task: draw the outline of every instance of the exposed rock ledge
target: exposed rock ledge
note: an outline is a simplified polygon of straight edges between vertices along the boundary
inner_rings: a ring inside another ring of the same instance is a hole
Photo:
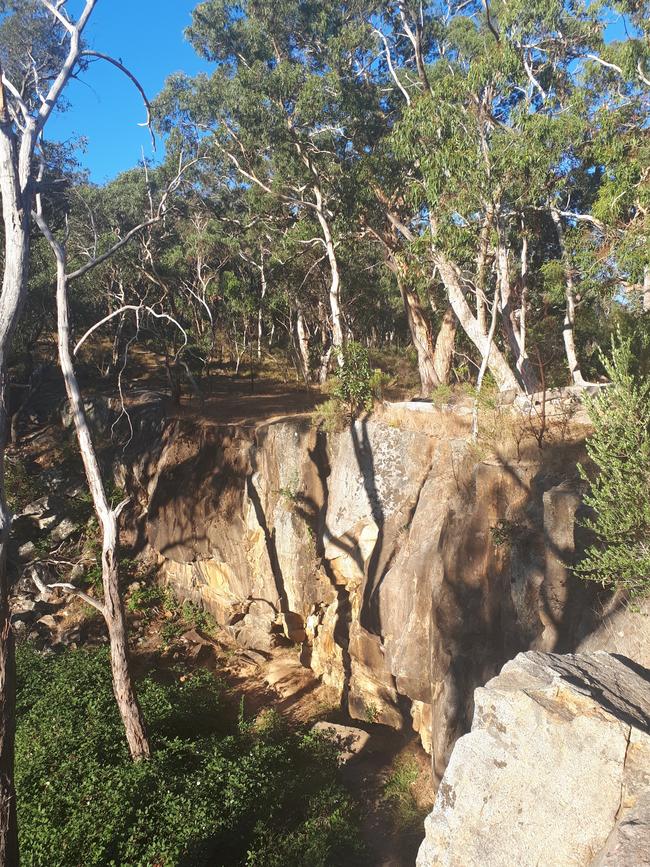
[[[475,710],[471,732],[457,741],[439,789],[434,807],[426,822],[426,836],[418,854],[417,867],[602,867],[637,867],[650,864],[650,672],[627,659],[602,652],[567,655],[527,652],[506,663],[499,675],[475,691]]]

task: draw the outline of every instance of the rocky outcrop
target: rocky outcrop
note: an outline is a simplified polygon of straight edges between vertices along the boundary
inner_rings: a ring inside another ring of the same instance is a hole
[[[581,452],[578,432],[570,438],[565,427],[541,449],[514,440],[505,417],[492,422],[490,456],[478,456],[469,436],[470,412],[418,403],[387,407],[337,433],[326,433],[304,415],[245,427],[176,420],[144,430],[151,420],[143,410],[140,430],[117,472],[139,505],[133,516],[133,530],[158,558],[162,575],[180,594],[204,605],[241,644],[263,652],[279,641],[300,644],[302,662],[339,693],[344,708],[356,719],[415,729],[431,755],[436,778],[440,780],[455,741],[471,727],[474,692],[521,650],[571,651],[598,626],[595,591],[572,577],[569,565],[578,544],[575,517],[580,505],[579,479],[575,467]]]
[[[617,867],[650,864],[650,672],[626,659],[605,653],[566,655],[527,652],[506,663],[500,674],[476,691],[472,731],[457,742],[438,791],[433,811],[426,820],[426,837],[418,854],[417,867],[578,867]]]

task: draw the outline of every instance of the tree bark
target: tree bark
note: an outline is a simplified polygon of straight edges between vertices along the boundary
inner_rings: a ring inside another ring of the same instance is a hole
[[[527,393],[533,393],[538,390],[538,380],[531,361],[526,352],[525,343],[522,343],[520,325],[521,310],[516,310],[513,301],[508,252],[500,226],[497,254],[497,269],[500,288],[499,296],[501,301],[499,307],[503,325],[512,354],[515,360],[516,370]]]
[[[489,249],[489,237],[493,216],[493,208],[489,204],[486,208],[485,218],[480,232],[476,271],[476,316],[479,328],[482,333],[487,334],[488,330],[486,306],[487,271],[487,260]]]
[[[4,231],[4,265],[2,287],[0,295],[0,866],[15,867],[18,863],[18,844],[16,806],[13,781],[15,725],[15,674],[14,641],[10,623],[9,593],[10,589],[7,571],[7,550],[12,519],[6,500],[4,456],[9,423],[7,363],[13,336],[26,294],[30,244],[31,157],[33,146],[32,127],[23,134],[20,149],[7,115],[4,90],[0,85],[0,188]]]
[[[493,344],[499,310],[501,305],[500,290],[499,284],[497,283],[493,305],[490,328],[486,338],[488,346],[488,351],[483,355],[477,378],[476,393],[473,410],[472,431],[472,437],[475,442],[478,440],[479,426],[479,395],[481,391],[490,354],[489,351]]]
[[[555,226],[565,271],[565,291],[566,305],[563,326],[563,338],[566,356],[571,378],[572,384],[582,386],[586,384],[580,369],[575,344],[575,291],[573,277],[573,273],[566,249],[560,213],[552,207],[551,214]]]
[[[400,290],[411,336],[417,354],[420,383],[420,393],[422,397],[429,397],[434,388],[440,385],[440,379],[436,370],[434,349],[430,327],[423,310],[417,293],[408,285],[403,272],[397,265],[396,273],[398,285]]]
[[[76,434],[93,502],[102,530],[102,580],[104,596],[104,616],[109,634],[114,694],[124,726],[131,757],[136,761],[150,756],[150,748],[143,717],[137,699],[130,671],[126,619],[120,593],[117,554],[118,541],[117,522],[118,512],[110,507],[107,499],[99,465],[88,425],[82,398],[70,351],[70,332],[64,250],[49,233],[44,232],[57,257],[57,333],[60,364],[66,391],[71,406]]]
[[[432,256],[448,295],[451,306],[458,320],[469,338],[478,350],[488,367],[501,391],[510,390],[521,391],[520,385],[502,353],[493,341],[488,340],[488,335],[483,333],[476,318],[472,313],[464,293],[460,273],[457,267],[443,253],[433,246],[432,251]]]
[[[331,275],[329,291],[329,303],[331,315],[332,347],[337,352],[339,365],[343,363],[342,352],[344,341],[341,309],[340,302],[340,272],[333,239],[327,218],[324,211],[322,192],[318,184],[314,184],[313,189],[315,197],[317,218],[321,228]]]
[[[298,306],[296,321],[296,333],[299,359],[301,366],[301,372],[306,385],[310,382],[311,377],[309,351],[308,334],[302,308]]]
[[[453,359],[458,320],[452,307],[448,306],[444,313],[441,325],[436,340],[434,356],[434,367],[440,383],[448,384],[451,371]]]
[[[642,308],[644,312],[650,312],[650,265],[646,265],[644,268],[643,291]]]
[[[257,355],[258,361],[261,361],[262,355],[263,318],[263,306],[267,290],[267,282],[264,264],[264,254],[262,250],[260,270],[261,288],[260,302],[258,310],[257,335]]]

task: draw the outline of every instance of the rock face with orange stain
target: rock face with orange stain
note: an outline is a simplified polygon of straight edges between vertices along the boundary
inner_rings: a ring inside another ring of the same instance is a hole
[[[650,863],[650,672],[622,657],[603,652],[568,655],[528,652],[505,664],[500,674],[475,692],[475,708],[471,732],[458,740],[440,785],[434,807],[425,824],[426,836],[418,854],[417,867],[568,867],[631,867]]]

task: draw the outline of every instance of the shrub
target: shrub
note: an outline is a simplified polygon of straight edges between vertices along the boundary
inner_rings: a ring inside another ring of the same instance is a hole
[[[375,397],[379,396],[387,381],[388,377],[379,370],[371,367],[368,351],[359,343],[351,341],[344,348],[342,352],[342,364],[337,368],[336,375],[337,382],[333,390],[334,397],[346,405],[349,415],[353,416],[364,410],[371,411]]]
[[[586,402],[594,432],[587,438],[587,452],[597,470],[585,499],[585,504],[593,510],[595,516],[583,522],[594,534],[595,539],[574,571],[583,578],[600,582],[604,586],[627,590],[633,595],[646,594],[650,588],[650,381],[637,379],[632,373],[633,361],[630,340],[613,338],[611,358],[601,357],[611,384]],[[581,476],[588,481],[586,470],[581,467]]]
[[[420,772],[416,761],[412,758],[400,758],[394,764],[384,786],[384,798],[390,807],[396,824],[403,829],[408,829],[420,836],[423,822],[427,811],[419,806],[413,791],[413,785],[417,782]]]
[[[313,424],[320,426],[328,433],[337,433],[343,430],[350,421],[349,413],[345,406],[337,398],[331,398],[318,406],[313,415]]]
[[[122,727],[112,694],[108,658],[105,649],[69,651],[54,657],[43,657],[27,644],[18,648],[16,776],[22,864],[34,867],[108,867],[112,865],[180,865],[318,865],[359,863],[352,805],[336,781],[336,758],[330,744],[310,733],[288,730],[275,716],[262,726],[225,724],[222,685],[206,671],[180,676],[180,672],[167,673],[164,684],[148,676],[139,685],[141,702],[150,730],[154,751],[151,761],[132,763],[128,757]]]

